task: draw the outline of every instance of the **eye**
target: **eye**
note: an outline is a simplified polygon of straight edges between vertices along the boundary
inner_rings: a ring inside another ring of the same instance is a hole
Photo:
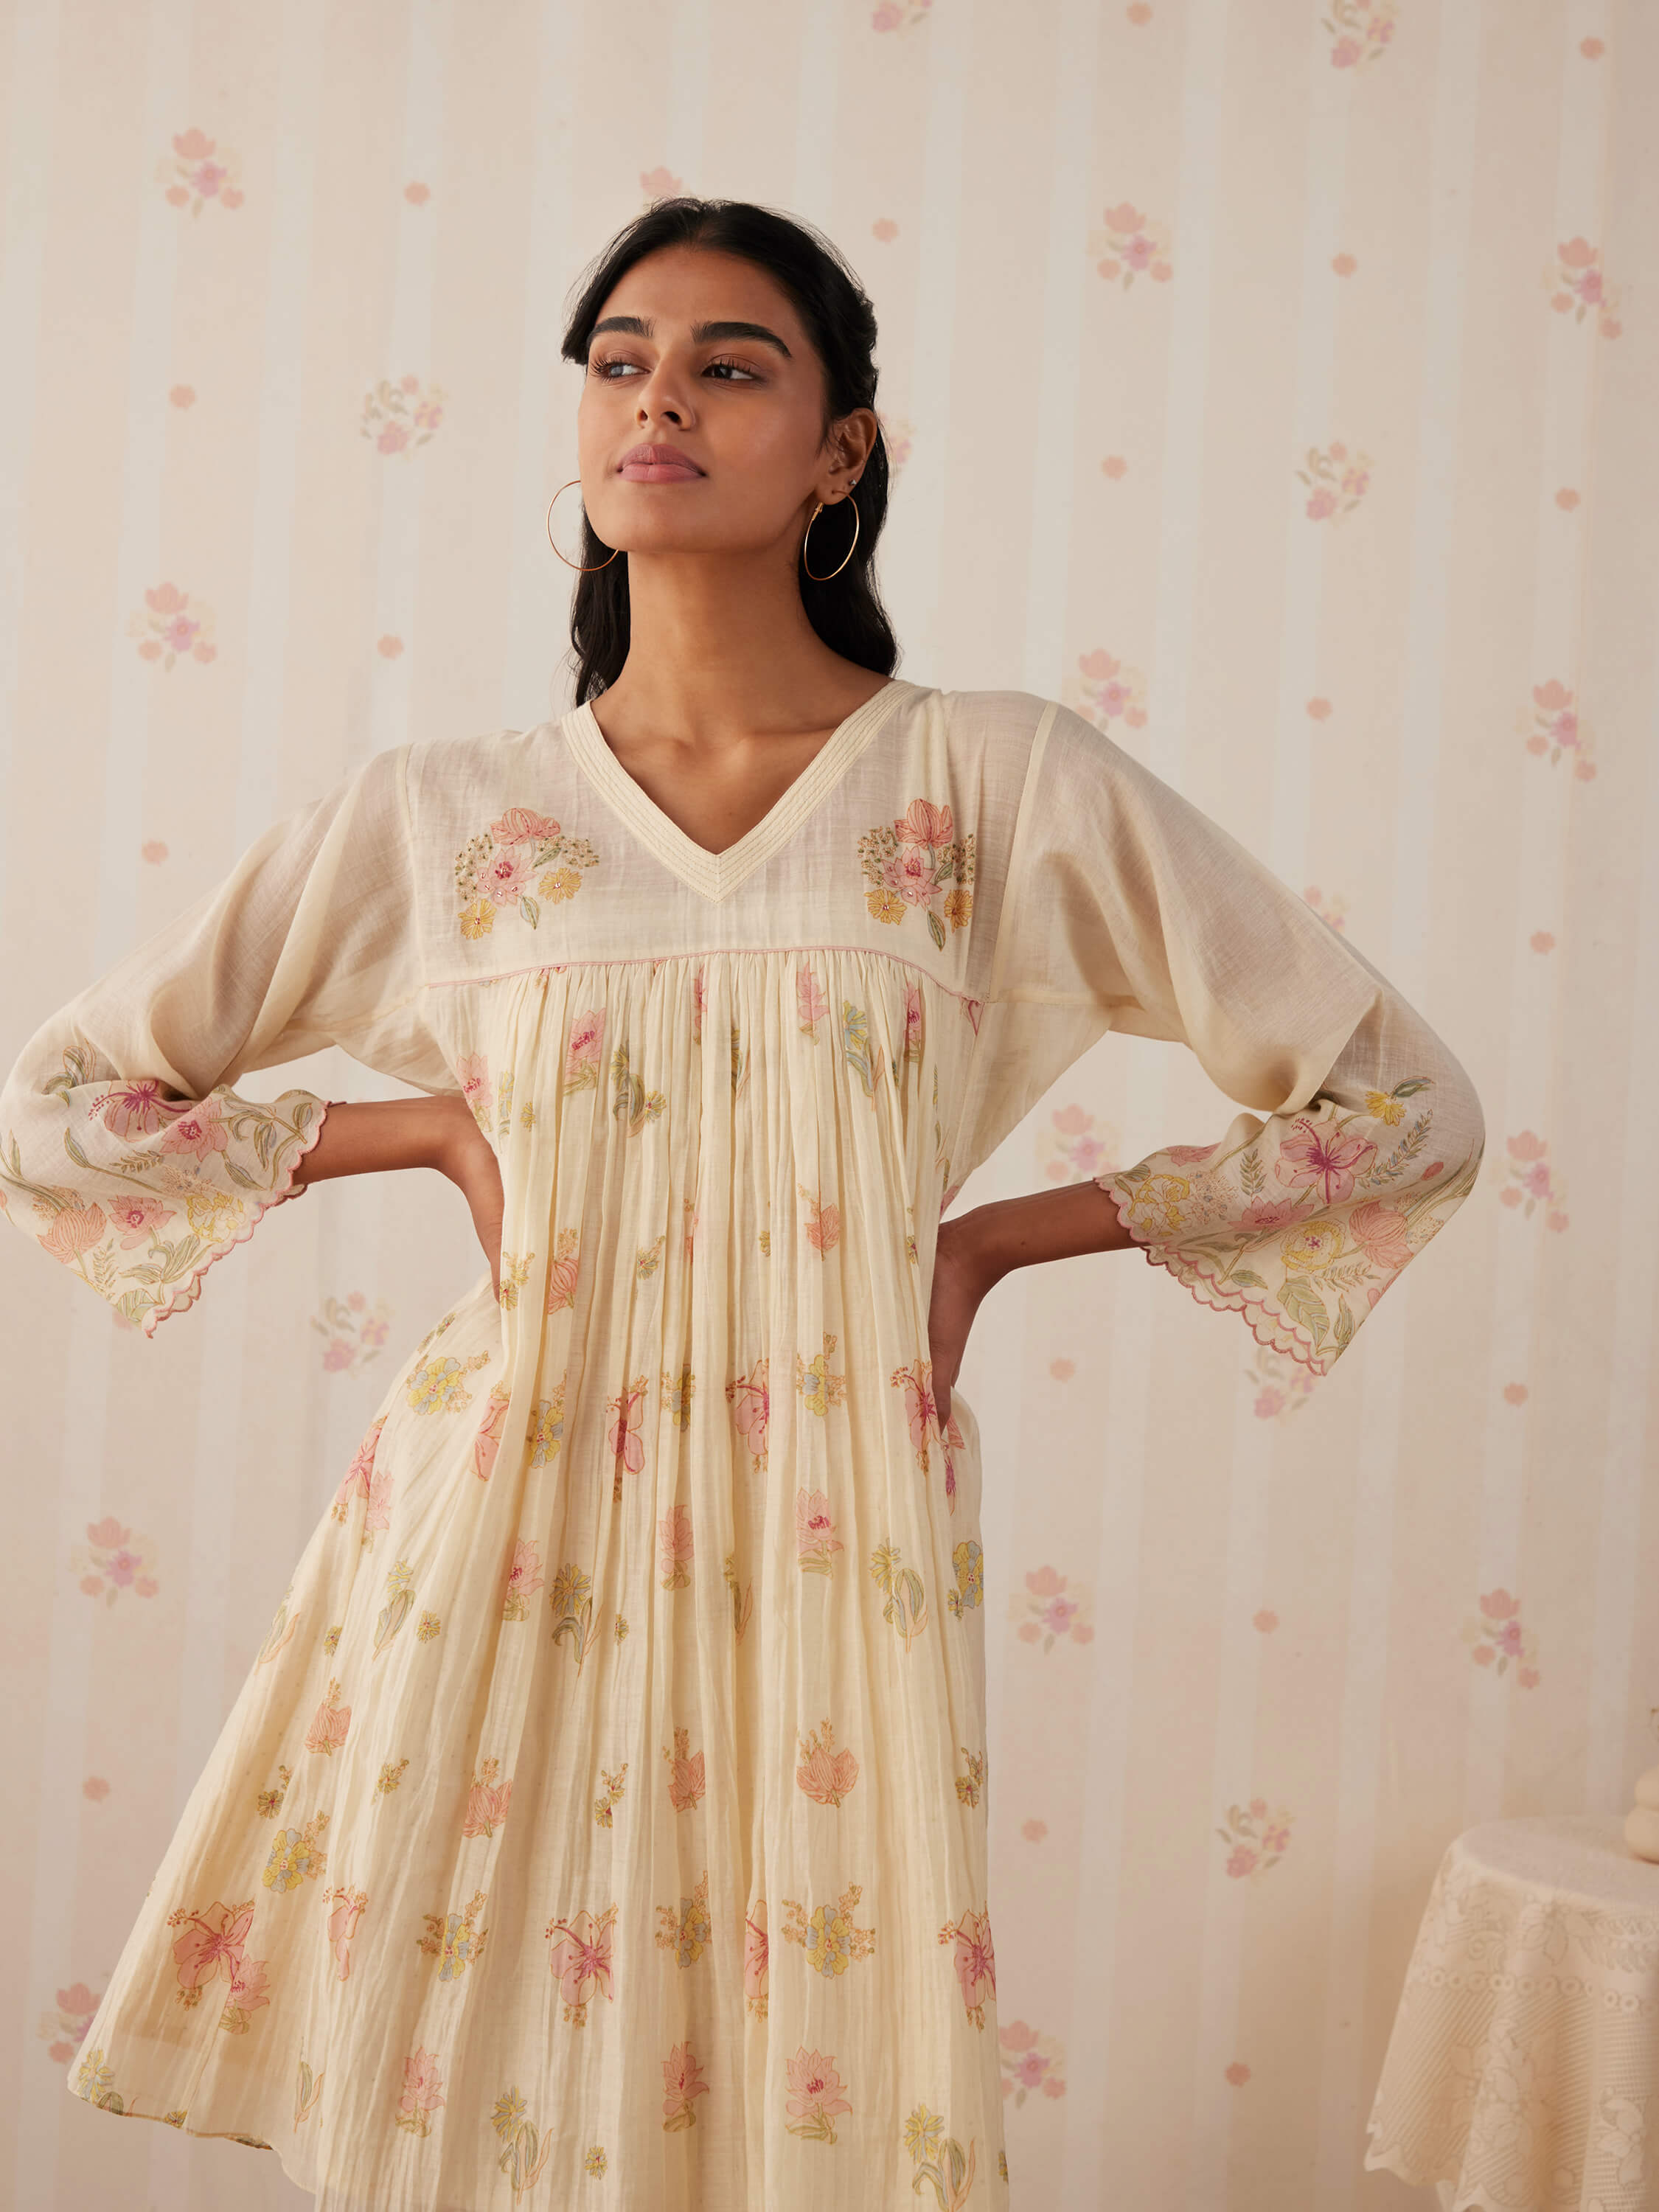
[[[711,361],[707,366],[711,368],[727,368],[735,370],[741,375],[750,380],[759,381],[759,378],[749,366],[732,357],[721,356]]]
[[[589,357],[588,374],[599,380],[616,381],[622,380],[609,374],[610,370],[635,368],[640,366],[621,356],[599,356]],[[733,371],[744,380],[757,381],[763,380],[749,365],[731,356],[721,356],[710,360],[705,368]],[[732,377],[722,376],[715,380],[730,381]]]

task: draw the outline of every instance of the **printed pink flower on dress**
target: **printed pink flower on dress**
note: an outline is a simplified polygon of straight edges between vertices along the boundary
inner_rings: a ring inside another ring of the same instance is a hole
[[[9,1191],[28,1201],[40,1249],[78,1275],[148,1337],[164,1318],[194,1304],[208,1266],[248,1237],[265,1211],[291,1194],[298,1160],[318,1141],[326,1108],[310,1092],[292,1089],[270,1104],[243,1099],[227,1085],[216,1085],[200,1100],[167,1097],[154,1079],[103,1079],[86,1046],[64,1049],[62,1071],[45,1085],[35,1110],[40,1116],[64,1115],[58,1134],[73,1181],[62,1186],[26,1176],[17,1133],[0,1130],[0,1201],[17,1227],[28,1229],[23,1210],[5,1197]]]
[[[785,2063],[788,2087],[787,2110],[792,2117],[784,2123],[788,2131],[807,2139],[832,2144],[837,2140],[833,2119],[853,2112],[833,2057],[803,2045]]]
[[[509,808],[460,849],[453,866],[461,937],[473,940],[492,933],[498,913],[515,910],[533,929],[539,926],[542,902],[555,902],[573,897],[583,884],[582,871],[598,865],[600,855],[589,840],[568,836],[555,818],[518,805]]]
[[[954,1966],[968,2017],[981,2031],[985,2025],[985,2005],[995,1996],[995,1966],[991,1927],[988,1908],[976,1912],[969,1910],[957,1919],[945,1923],[938,1933],[940,1944],[954,1943]]]
[[[200,1910],[182,1906],[167,1916],[167,1927],[182,1929],[171,1948],[178,1981],[177,1998],[185,2010],[195,2008],[222,1980],[228,1988],[216,2025],[232,2033],[246,2033],[253,2012],[270,2004],[265,1961],[248,1959],[245,1952],[255,1909],[253,1899],[231,1906],[217,1901]]]
[[[701,2065],[689,2041],[674,2046],[661,2064],[665,2092],[663,2102],[665,2131],[679,2131],[694,2125],[696,2117],[693,2100],[708,2094],[709,2087],[702,2074]]]
[[[1175,1273],[1202,1304],[1242,1314],[1261,1343],[1327,1374],[1389,1285],[1432,1237],[1472,1187],[1484,1152],[1480,1137],[1463,1159],[1449,1163],[1435,1153],[1435,1080],[1412,1074],[1384,1091],[1367,1090],[1358,1109],[1319,1092],[1302,1113],[1263,1123],[1244,1114],[1233,1124],[1234,1145],[1166,1147],[1132,1167],[1094,1178],[1113,1198],[1121,1223],[1153,1262]]]
[[[405,2058],[403,2090],[394,2112],[396,2124],[421,2137],[431,2134],[431,2113],[447,2102],[442,2094],[443,2080],[439,2069],[439,2055],[418,2045],[415,2051]]]
[[[867,830],[858,841],[858,854],[866,882],[866,905],[872,916],[879,922],[899,925],[911,908],[922,909],[935,946],[944,949],[947,923],[952,931],[965,927],[972,913],[975,872],[975,832],[958,839],[951,807],[920,798],[912,800],[902,816]]]

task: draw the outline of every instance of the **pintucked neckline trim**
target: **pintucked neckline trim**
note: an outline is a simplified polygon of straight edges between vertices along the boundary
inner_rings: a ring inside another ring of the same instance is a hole
[[[926,688],[895,676],[845,718],[766,813],[736,842],[716,854],[696,844],[660,809],[620,764],[605,740],[588,702],[573,708],[562,719],[560,728],[579,765],[605,801],[672,875],[699,896],[719,903],[780,849],[824,800],[899,703]]]

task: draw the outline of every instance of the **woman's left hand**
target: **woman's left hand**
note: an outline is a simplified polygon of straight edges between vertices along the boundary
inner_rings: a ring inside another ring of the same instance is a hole
[[[975,1225],[975,1210],[957,1219],[940,1223],[938,1231],[928,1321],[933,1390],[940,1431],[945,1430],[951,1417],[951,1393],[979,1304],[996,1278],[988,1265],[983,1241]]]

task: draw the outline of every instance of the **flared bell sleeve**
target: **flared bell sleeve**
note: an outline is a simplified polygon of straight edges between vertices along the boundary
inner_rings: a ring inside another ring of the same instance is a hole
[[[376,754],[326,794],[270,826],[216,889],[126,955],[36,1030],[0,1087],[0,1205],[9,1221],[150,1336],[161,1321],[193,1304],[208,1267],[249,1236],[270,1207],[303,1190],[294,1173],[321,1133],[327,1103],[305,1089],[288,1089],[269,1104],[241,1097],[234,1087],[241,1074],[337,1045],[371,1067],[434,1091],[458,1087],[423,1021],[404,745]]]
[[[1004,1009],[998,1049],[1016,1055],[1025,1091],[1054,1080],[1071,1059],[1109,1029],[1186,1044],[1225,1096],[1247,1108],[1210,1142],[1176,1143],[1093,1176],[1148,1261],[1173,1273],[1204,1305],[1240,1314],[1259,1341],[1326,1375],[1389,1286],[1437,1232],[1474,1186],[1485,1147],[1483,1109],[1466,1072],[1427,1023],[1374,966],[1241,843],[1080,715],[1053,702],[1036,734],[1023,794],[987,1017]]]

